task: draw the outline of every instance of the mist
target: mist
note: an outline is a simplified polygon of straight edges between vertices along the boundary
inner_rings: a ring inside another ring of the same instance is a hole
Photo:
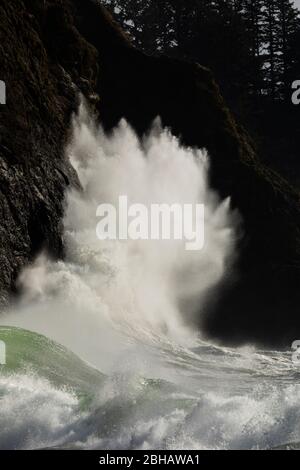
[[[209,158],[206,151],[186,148],[167,129],[163,129],[157,118],[148,134],[141,140],[124,119],[111,134],[106,134],[96,123],[83,102],[72,124],[72,139],[66,150],[66,154],[78,174],[82,189],[72,189],[66,195],[66,208],[64,221],[65,261],[54,261],[42,252],[33,264],[24,270],[19,279],[22,296],[18,303],[7,313],[3,323],[24,328],[44,334],[69,348],[91,363],[108,370],[121,362],[135,342],[149,343],[166,341],[189,347],[202,334],[191,325],[191,319],[201,320],[212,292],[216,291],[229,273],[235,247],[235,230],[236,216],[231,212],[229,200],[221,201],[216,193],[209,188]],[[96,235],[97,218],[96,211],[100,203],[116,204],[120,195],[127,195],[129,203],[140,203],[149,207],[152,203],[183,204],[205,204],[205,247],[198,251],[186,251],[184,240],[128,240],[100,241]]]

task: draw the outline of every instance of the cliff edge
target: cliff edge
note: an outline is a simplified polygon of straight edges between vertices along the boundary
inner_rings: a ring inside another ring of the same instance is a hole
[[[239,211],[243,219],[243,233],[239,241],[238,256],[233,275],[219,295],[205,318],[205,326],[207,333],[229,342],[257,341],[264,344],[286,345],[300,336],[300,317],[298,310],[300,303],[300,221],[299,194],[277,174],[261,164],[245,131],[239,127],[228,109],[210,72],[199,65],[186,63],[165,57],[150,57],[133,48],[128,38],[96,0],[2,0],[0,7],[0,64],[0,79],[5,81],[7,86],[7,104],[0,106],[0,302],[5,305],[16,288],[16,279],[22,267],[32,260],[40,249],[46,248],[54,258],[63,256],[62,224],[64,193],[69,184],[78,184],[76,175],[64,155],[71,115],[77,109],[79,89],[93,106],[105,128],[110,129],[124,116],[141,135],[145,132],[155,117],[161,116],[163,125],[168,126],[187,145],[206,148],[211,156],[211,184],[222,197],[231,196],[232,206]]]

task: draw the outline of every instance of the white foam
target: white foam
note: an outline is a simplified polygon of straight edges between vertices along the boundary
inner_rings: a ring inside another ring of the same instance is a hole
[[[205,307],[208,294],[212,294],[229,270],[229,264],[234,246],[234,224],[228,201],[222,203],[217,196],[208,186],[209,161],[206,152],[182,147],[178,140],[156,122],[148,136],[141,142],[126,122],[122,121],[112,134],[107,136],[96,125],[82,103],[79,115],[73,121],[73,138],[67,153],[77,171],[84,191],[70,191],[67,196],[67,208],[65,218],[65,238],[67,254],[65,262],[53,262],[43,253],[31,267],[24,270],[19,281],[24,293],[21,303],[6,321],[10,324],[34,330],[58,341],[94,364],[103,367],[103,354],[110,355],[116,363],[123,356],[128,341],[120,338],[119,330],[133,338],[158,337],[191,347],[198,333],[188,326],[192,315],[201,318],[201,312]],[[130,201],[148,205],[152,203],[205,203],[205,245],[202,251],[186,252],[184,241],[127,241],[101,242],[96,238],[96,208],[101,203],[116,203],[120,195],[127,195]]]
[[[78,404],[78,400],[71,392],[57,389],[46,380],[29,373],[27,374],[19,374],[6,376],[0,375],[0,449],[33,449],[58,445],[72,438],[74,424],[78,419],[77,410]]]

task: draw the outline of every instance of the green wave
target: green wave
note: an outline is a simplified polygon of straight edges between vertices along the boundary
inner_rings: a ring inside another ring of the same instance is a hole
[[[82,360],[64,347],[42,335],[29,331],[13,327],[0,327],[0,341],[4,342],[6,346],[6,365],[0,365],[0,374],[31,373],[46,379],[57,388],[66,388],[71,389],[76,393],[78,397],[87,399],[92,396],[93,392],[103,383],[105,376]]]

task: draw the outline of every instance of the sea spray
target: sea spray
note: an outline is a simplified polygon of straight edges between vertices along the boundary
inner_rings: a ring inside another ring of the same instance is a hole
[[[40,448],[45,447],[99,449],[264,449],[300,441],[299,421],[300,417],[299,373],[287,352],[259,352],[252,347],[236,350],[206,343],[190,325],[190,315],[200,318],[206,308],[209,293],[215,293],[228,274],[234,250],[235,226],[228,201],[222,203],[208,185],[209,159],[204,151],[183,148],[175,138],[156,124],[148,136],[140,140],[124,120],[111,135],[105,135],[82,106],[73,124],[73,138],[67,153],[79,175],[83,191],[69,191],[66,200],[65,232],[66,260],[54,262],[44,253],[19,276],[23,294],[21,299],[2,320],[2,324],[22,326],[56,340],[96,366],[92,368],[64,348],[36,334],[9,327],[0,330],[7,347],[7,364],[0,374],[0,448]],[[188,252],[180,241],[99,241],[96,236],[96,207],[103,202],[114,203],[120,194],[126,194],[131,202],[205,203],[206,242],[203,250]]]
[[[62,343],[86,359],[99,365],[99,357],[104,354],[115,357],[124,353],[124,341],[119,336],[127,333],[130,343],[133,337],[142,341],[164,338],[190,347],[199,333],[188,326],[192,316],[200,318],[207,301],[207,293],[215,289],[229,270],[231,257],[234,247],[234,218],[231,214],[228,201],[221,202],[216,193],[208,188],[209,159],[205,151],[186,148],[166,129],[162,129],[158,120],[154,124],[152,130],[141,141],[124,119],[110,135],[104,134],[82,103],[79,113],[73,120],[73,137],[66,152],[78,174],[83,191],[72,189],[66,196],[65,231],[66,261],[54,262],[48,259],[46,254],[42,254],[33,265],[23,271],[19,281],[24,294],[16,313],[10,315],[10,322],[42,333]],[[140,203],[148,207],[151,203],[168,204],[205,204],[205,243],[202,250],[189,252],[185,249],[184,240],[132,240],[98,241],[96,234],[96,212],[99,204],[116,204],[120,195],[126,195],[130,203]]]

